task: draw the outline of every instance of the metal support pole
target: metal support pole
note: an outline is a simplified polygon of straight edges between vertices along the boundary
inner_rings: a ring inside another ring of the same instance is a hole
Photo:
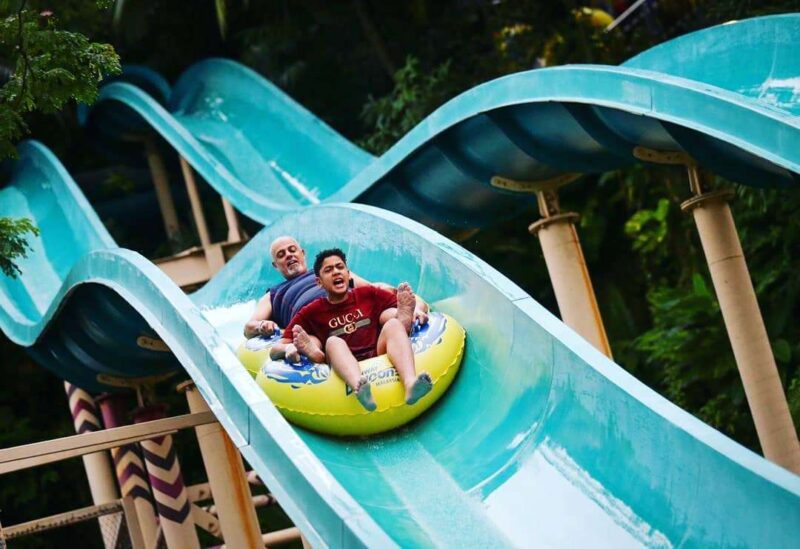
[[[241,456],[237,449],[219,423],[195,427],[196,433],[211,489],[225,544],[230,547],[253,548],[263,548],[259,525]],[[191,413],[210,411],[206,402],[192,381],[187,381],[178,386],[178,391],[185,391]]]
[[[612,357],[610,348],[591,281],[574,224],[579,216],[575,213],[561,213],[556,190],[544,190],[536,192],[542,219],[529,225],[529,232],[539,237],[548,271],[555,294],[562,320],[575,331],[608,357]]]
[[[131,512],[136,514],[135,521],[141,531],[140,535],[150,546],[158,534],[158,521],[154,502],[140,449],[135,443],[113,448],[111,452],[119,485],[121,489],[123,499],[131,500],[132,508]],[[123,397],[118,394],[106,394],[98,397],[97,402],[100,408],[106,428],[111,428],[126,425],[126,405]]]
[[[141,442],[146,465],[163,533],[168,549],[200,549],[199,540],[191,514],[191,503],[183,479],[179,462],[174,448],[172,435],[166,435]],[[157,405],[141,406],[134,413],[134,422],[138,423],[165,418],[165,407]]]
[[[690,185],[695,196],[682,204],[682,210],[692,212],[698,231],[733,352],[742,380],[761,446],[766,458],[800,475],[800,444],[778,373],[771,347],[728,202],[733,195],[731,191],[705,192],[701,175],[695,165],[688,165]]]
[[[193,215],[202,247],[207,249],[211,242],[208,227],[204,214],[192,167],[188,163],[183,156],[179,156],[181,168],[185,184],[190,201]]]
[[[148,163],[155,188],[158,202],[164,223],[166,233],[169,240],[174,242],[178,239],[180,231],[177,214],[172,195],[170,189],[167,171],[157,146],[153,137],[147,137],[144,140],[146,158]]]
[[[111,466],[106,452],[97,452],[82,456],[94,505],[100,505],[116,501],[119,497]],[[68,382],[64,382],[65,390],[68,396],[69,406],[75,430],[79,434],[102,430],[102,425],[93,399],[87,392]],[[118,514],[99,517],[98,520],[105,547],[110,548],[115,547],[121,524],[122,516]]]

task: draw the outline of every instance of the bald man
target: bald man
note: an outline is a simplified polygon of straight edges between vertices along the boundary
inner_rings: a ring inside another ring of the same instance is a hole
[[[305,252],[293,236],[280,236],[271,242],[270,251],[273,265],[285,279],[283,282],[269,289],[259,301],[255,311],[244,327],[244,336],[249,338],[265,334],[272,334],[276,328],[285,327],[297,312],[304,306],[317,298],[324,297],[326,293],[318,283],[313,272],[308,270]],[[427,321],[428,305],[421,299],[417,297],[417,304],[413,318],[423,324]],[[362,287],[371,283],[351,272],[354,287]],[[373,285],[393,291],[394,287],[381,283],[374,283]]]

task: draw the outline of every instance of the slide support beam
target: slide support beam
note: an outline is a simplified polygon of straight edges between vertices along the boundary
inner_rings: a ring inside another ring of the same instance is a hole
[[[191,504],[183,479],[172,436],[166,435],[141,442],[150,481],[162,530],[168,549],[201,549],[191,510]],[[134,413],[135,424],[165,418],[165,407],[157,405],[140,406]]]
[[[575,213],[561,213],[557,191],[553,190],[541,190],[536,193],[542,218],[529,226],[529,232],[539,237],[550,278],[552,283],[562,320],[607,357],[612,357],[611,351],[585,260],[575,226],[575,221],[580,217]]]
[[[178,241],[180,234],[180,228],[176,209],[171,192],[167,170],[160,152],[154,138],[150,137],[144,139],[145,154],[155,189],[157,199],[164,224],[166,234],[169,240],[174,243]]]
[[[764,323],[728,202],[733,195],[732,191],[705,191],[702,176],[695,164],[688,164],[690,186],[695,196],[682,204],[682,210],[693,214],[735,359],[740,373],[763,453],[766,458],[795,473],[800,475],[800,446]]]
[[[135,513],[135,517],[143,539],[149,542],[155,540],[158,535],[158,521],[152,494],[140,447],[135,443],[120,446],[111,450],[118,482],[121,489],[123,499],[127,498],[132,503],[130,513]],[[96,400],[101,412],[106,428],[120,427],[127,424],[126,418],[128,410],[123,396],[117,393],[110,393],[99,396]]]
[[[195,427],[197,437],[220,524],[226,546],[246,548],[264,548],[257,517],[241,456],[236,447],[218,422]],[[210,408],[192,380],[180,384],[177,390],[185,392],[191,412],[209,412]]]
[[[102,451],[82,456],[94,505],[101,505],[117,501],[119,497],[111,465],[106,452]],[[95,403],[91,395],[82,389],[68,382],[64,382],[74,426],[76,433],[80,434],[102,430],[103,428]],[[120,530],[122,518],[122,513],[105,516],[100,516],[98,520],[105,547],[111,548],[115,547]]]

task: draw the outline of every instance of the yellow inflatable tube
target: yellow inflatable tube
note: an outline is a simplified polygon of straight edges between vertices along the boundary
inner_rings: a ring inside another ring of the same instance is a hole
[[[313,431],[336,435],[369,435],[393,429],[410,421],[424,412],[445,392],[453,380],[460,366],[465,346],[465,333],[461,325],[450,316],[439,313],[431,313],[428,324],[416,330],[412,337],[417,372],[427,371],[431,375],[433,386],[432,391],[412,406],[404,404],[405,391],[394,368],[385,354],[359,363],[363,374],[370,380],[377,409],[370,413],[360,405],[351,389],[325,364],[305,362],[295,364],[269,360],[269,349],[280,336],[251,338],[236,351],[238,356],[246,368],[284,416],[293,423]]]

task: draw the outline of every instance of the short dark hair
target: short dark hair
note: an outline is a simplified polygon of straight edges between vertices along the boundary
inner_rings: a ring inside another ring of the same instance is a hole
[[[341,249],[337,248],[331,248],[322,251],[317,254],[315,259],[313,268],[315,276],[319,277],[320,271],[323,263],[328,257],[337,256],[346,264],[347,262],[345,253]]]

